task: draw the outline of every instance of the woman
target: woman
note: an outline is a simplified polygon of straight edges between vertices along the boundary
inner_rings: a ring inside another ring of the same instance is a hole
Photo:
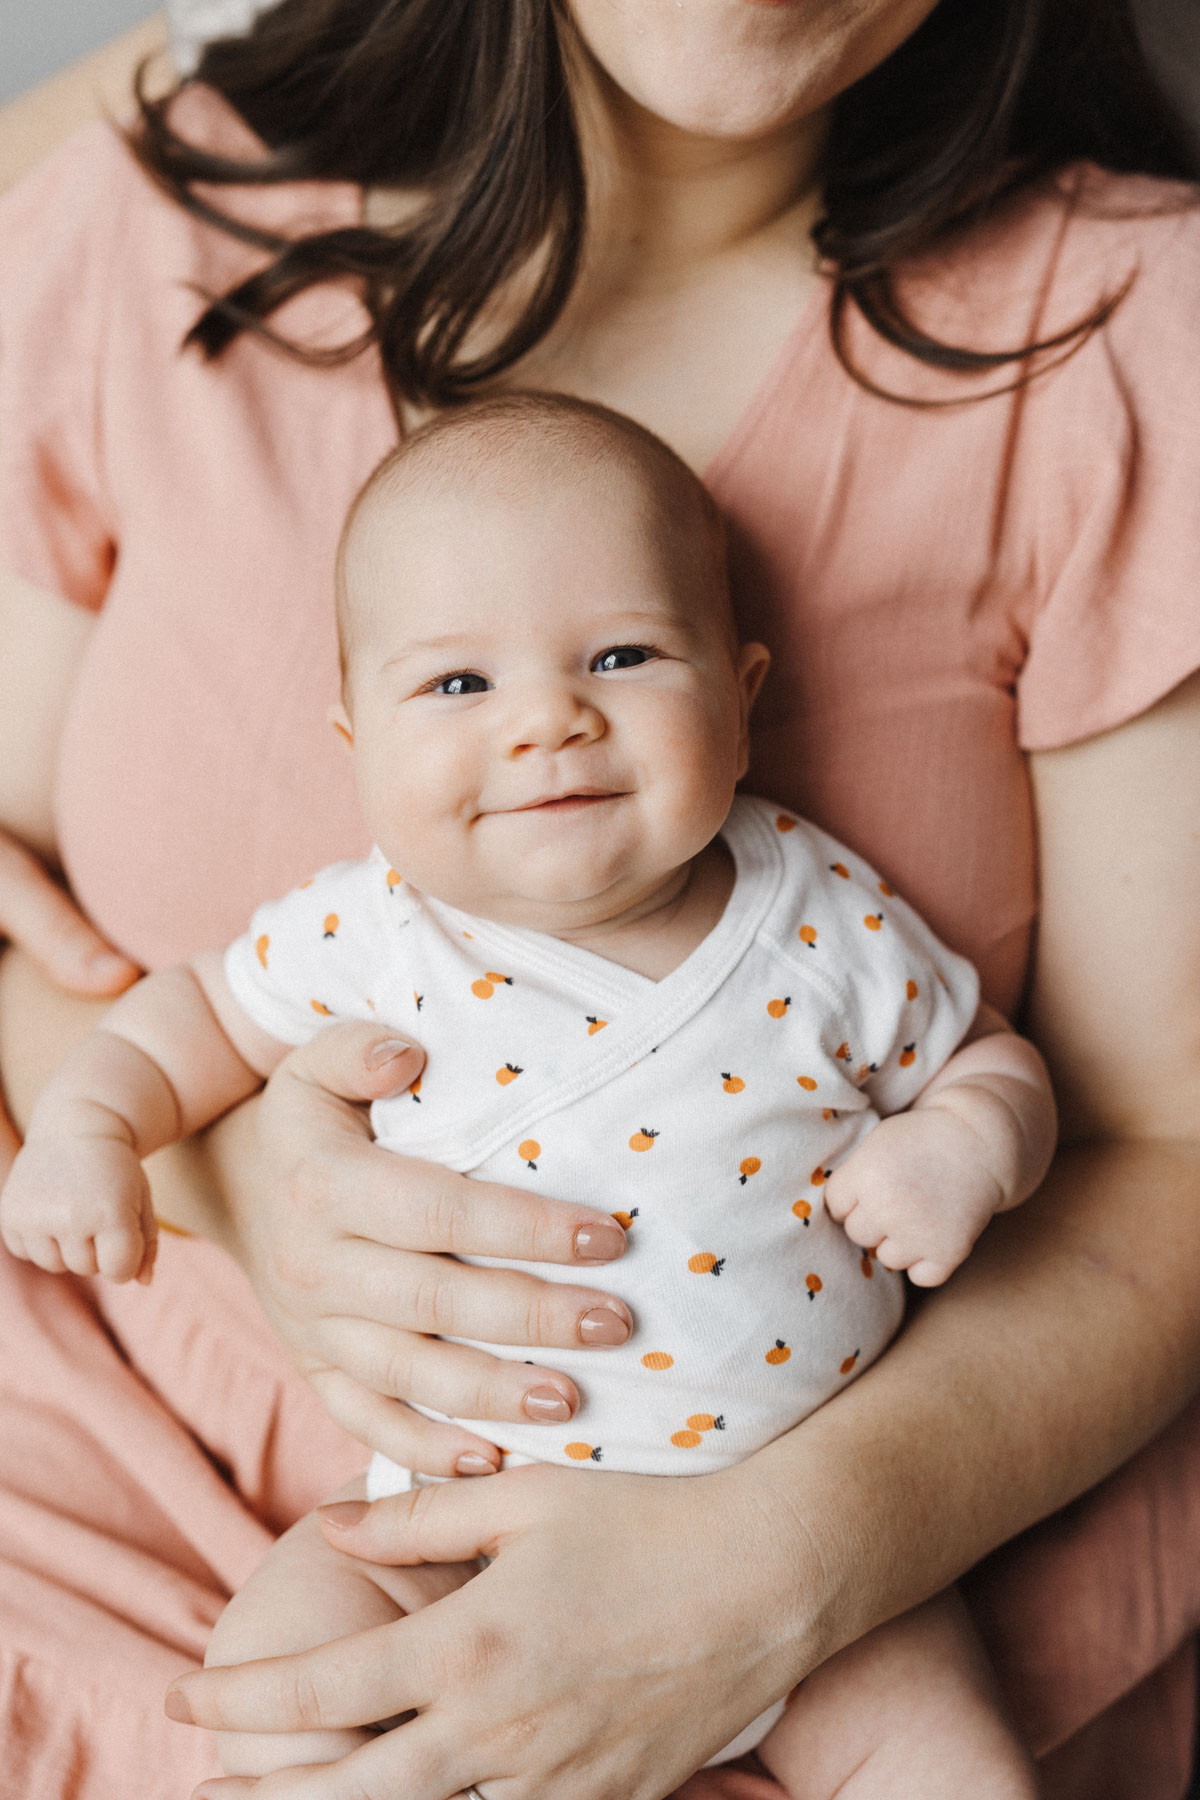
[[[488,1577],[365,1643],[291,1671],[213,1674],[187,1694],[202,1721],[265,1729],[383,1717],[435,1696],[418,1725],[269,1793],[450,1795],[473,1781],[500,1794],[660,1795],[816,1663],[1106,1475],[1176,1416],[1195,1386],[1193,938],[1200,636],[1192,617],[1196,219],[1183,190],[1041,176],[1078,156],[1169,177],[1185,158],[1136,61],[1121,7],[875,0],[853,11],[725,0],[622,11],[596,1],[489,8],[283,0],[243,46],[214,46],[201,71],[275,150],[274,185],[227,187],[262,148],[203,91],[150,118],[142,155],[176,198],[155,196],[107,138],[77,143],[6,205],[0,343],[8,344],[2,561],[36,591],[8,589],[18,638],[31,644],[1,817],[47,850],[55,697],[86,632],[54,594],[106,607],[87,647],[62,741],[57,837],[86,911],[141,963],[235,931],[253,899],[358,846],[351,799],[311,723],[336,684],[327,575],[343,505],[403,419],[493,380],[565,388],[624,407],[702,466],[735,527],[746,621],[775,648],[780,675],[764,707],[753,785],[804,808],[872,858],[983,971],[989,998],[1028,1010],[1066,1104],[1066,1142],[1042,1200],[995,1234],[882,1363],[808,1424],[728,1476],[681,1484],[498,1477],[445,1489],[411,1522],[397,1501],[342,1536],[360,1554],[457,1560],[504,1541]],[[171,1792],[209,1767],[198,1739],[153,1722],[157,1694],[276,1528],[362,1461],[285,1374],[228,1269],[205,1244],[170,1245],[151,1294],[94,1294],[4,1268],[14,1673],[23,1792]],[[393,1456],[445,1474],[495,1467],[495,1447],[411,1414],[394,1397],[495,1421],[577,1400],[552,1363],[605,1282],[542,1291],[419,1254],[452,1250],[586,1262],[603,1219],[386,1159],[335,1097],[378,1091],[362,1033],[324,1037],[161,1183],[164,1216],[237,1250],[273,1322],[339,1422]],[[1154,1583],[1136,1546],[1187,1499],[1185,1426],[981,1578],[977,1613],[1053,1794],[1106,1793],[1179,1794],[1190,1719],[1186,1653],[1142,1686],[1196,1623],[1186,1536],[1162,1528]],[[57,1000],[14,955],[3,968],[3,1065],[15,1109],[91,1013]],[[494,1336],[541,1346],[538,1366],[494,1364],[424,1334],[470,1335],[476,1306]],[[373,357],[323,367],[365,323],[348,281],[366,285],[391,394]],[[198,314],[197,292],[234,295],[199,327],[211,363],[175,354]],[[1018,728],[1035,796],[1041,929],[1030,961],[1035,842]],[[809,237],[845,277],[832,323]],[[1080,1730],[1105,1702],[1123,1698],[1128,1735]],[[304,366],[253,341],[265,326],[311,346]],[[236,214],[240,238],[209,223],[213,205]]]

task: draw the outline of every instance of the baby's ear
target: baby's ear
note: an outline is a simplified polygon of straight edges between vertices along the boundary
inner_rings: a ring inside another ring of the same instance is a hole
[[[755,641],[740,645],[737,666],[739,684],[747,718],[757,697],[770,666],[771,656],[766,646]]]
[[[741,707],[740,734],[738,758],[738,779],[742,778],[747,772],[750,751],[749,720],[754,703],[770,666],[770,653],[764,645],[756,642],[740,645],[737,662],[737,676]]]
[[[349,717],[343,704],[339,702],[330,708],[327,716],[328,721],[349,747],[353,747],[354,740],[352,728]]]

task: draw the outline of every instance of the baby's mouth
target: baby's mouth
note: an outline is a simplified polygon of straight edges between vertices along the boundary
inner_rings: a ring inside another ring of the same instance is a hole
[[[620,792],[584,788],[558,795],[546,795],[509,810],[517,813],[534,812],[566,812],[585,809],[626,797]]]

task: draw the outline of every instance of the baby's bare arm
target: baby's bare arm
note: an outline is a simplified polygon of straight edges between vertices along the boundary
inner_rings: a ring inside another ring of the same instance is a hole
[[[246,1020],[226,985],[219,956],[212,952],[189,966],[155,972],[122,996],[98,1028],[70,1054],[38,1098],[21,1151],[0,1197],[0,1234],[11,1252],[51,1271],[150,1280],[157,1235],[142,1160],[154,1151],[196,1131],[251,1094],[287,1051]]]
[[[990,1008],[981,1007],[967,1039],[916,1099],[909,1111],[884,1119],[833,1174],[826,1185],[826,1206],[855,1242],[871,1248],[886,1266],[905,1270],[916,1285],[939,1285],[964,1259],[992,1215],[1012,1208],[1032,1194],[1046,1174],[1056,1143],[1056,1113],[1049,1078],[1039,1053]]]

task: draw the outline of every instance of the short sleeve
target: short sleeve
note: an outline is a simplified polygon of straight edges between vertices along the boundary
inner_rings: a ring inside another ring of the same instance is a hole
[[[387,864],[375,855],[366,861],[335,864],[287,895],[258,907],[247,932],[228,946],[223,967],[235,1000],[258,1026],[280,1042],[295,1046],[306,1042],[331,1023],[376,1020],[374,994],[397,924],[394,907],[390,917],[379,904],[389,896]]]
[[[0,199],[0,567],[83,606],[95,609],[102,602],[115,560],[115,541],[100,452],[99,396],[111,268],[127,225],[124,198],[136,173],[122,144],[110,125],[100,123],[77,134]]]
[[[949,1059],[974,1021],[980,998],[979,978],[972,964],[942,943],[919,915],[867,863],[810,824],[798,820],[784,840],[789,860],[804,854],[810,866],[795,884],[802,897],[790,937],[790,960],[829,996],[825,1051],[842,1079],[863,1092],[881,1117],[906,1109]]]
[[[1040,592],[1028,630],[1028,649],[1016,686],[1019,743],[1028,751],[1062,746],[1110,729],[1147,709],[1200,666],[1200,206],[1188,190],[1157,188],[1158,212],[1147,212],[1156,191],[1123,193],[1127,184],[1113,182],[1106,208],[1072,226],[1061,316],[1084,317],[1096,301],[1129,285],[1107,324],[1058,368],[1032,385],[1021,435],[1026,444],[1017,501],[1041,521],[1032,579]],[[1119,215],[1124,199],[1141,218]]]

